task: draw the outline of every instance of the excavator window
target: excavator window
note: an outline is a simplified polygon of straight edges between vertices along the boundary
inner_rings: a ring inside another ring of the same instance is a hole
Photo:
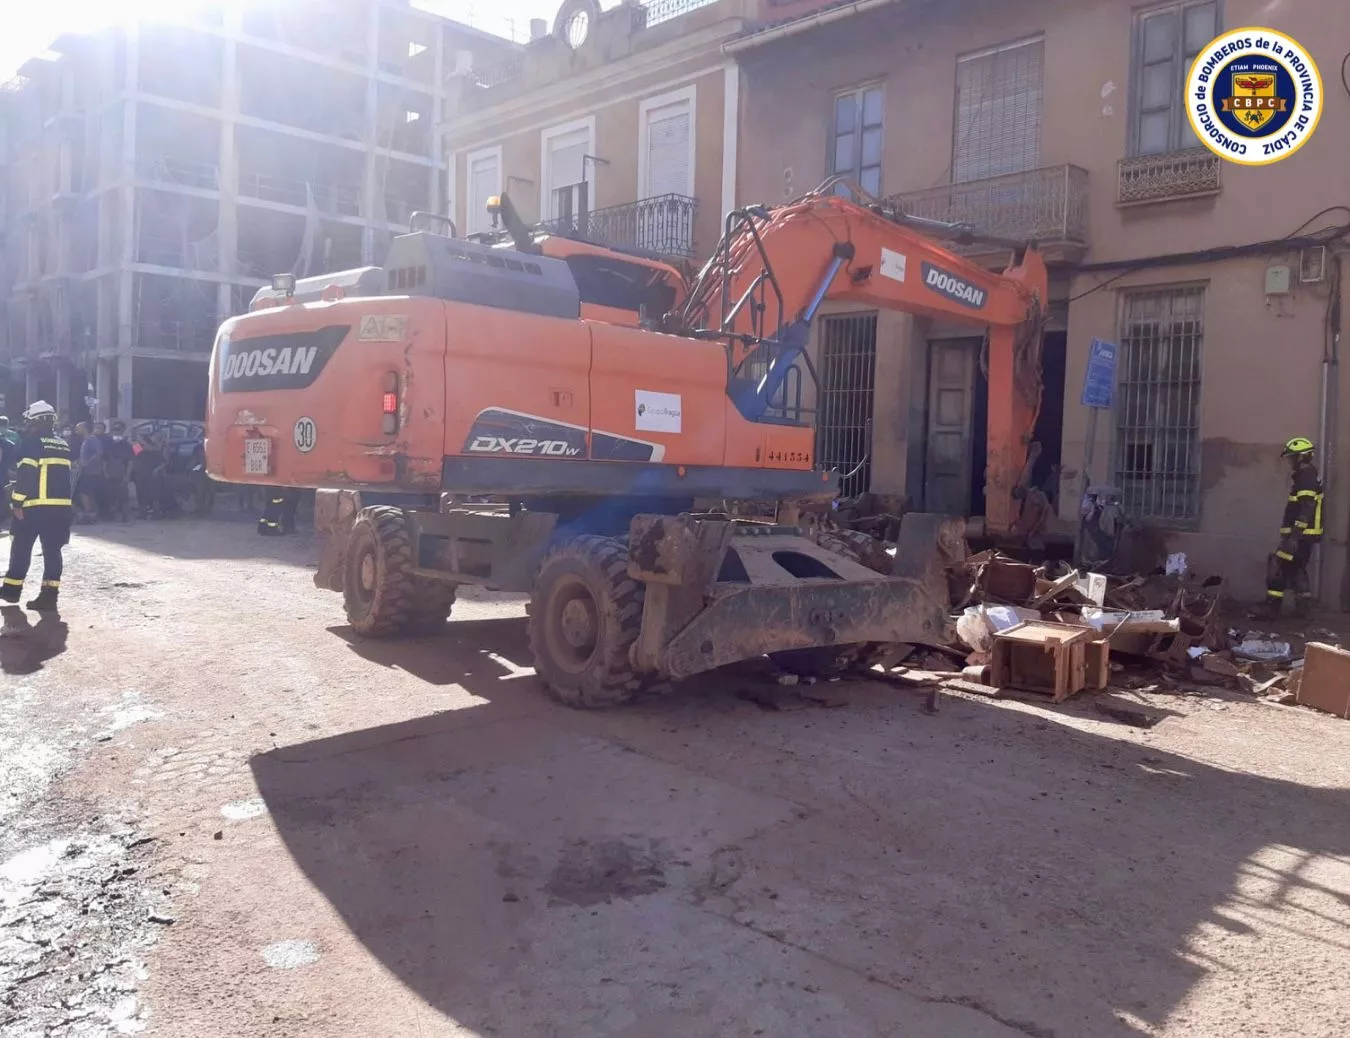
[[[675,305],[676,289],[666,281],[664,272],[644,265],[601,256],[575,255],[565,259],[578,286],[582,303],[641,313],[644,307],[649,314],[664,314]]]

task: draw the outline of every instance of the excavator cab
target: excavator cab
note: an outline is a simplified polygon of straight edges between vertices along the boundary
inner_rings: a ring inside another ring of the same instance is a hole
[[[684,303],[688,290],[685,274],[659,256],[641,249],[601,245],[578,235],[538,234],[521,219],[508,195],[490,196],[485,206],[492,220],[492,231],[470,236],[472,240],[526,254],[535,254],[564,260],[572,271],[581,295],[583,319],[631,327],[655,327],[664,316]]]

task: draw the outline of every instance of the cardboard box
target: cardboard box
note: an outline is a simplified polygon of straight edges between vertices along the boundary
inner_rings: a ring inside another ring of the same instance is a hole
[[[1321,643],[1308,643],[1298,691],[1298,702],[1343,718],[1350,718],[1350,651]]]

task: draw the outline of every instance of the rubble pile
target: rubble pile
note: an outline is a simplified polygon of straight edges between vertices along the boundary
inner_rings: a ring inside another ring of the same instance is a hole
[[[1316,667],[1305,666],[1304,648],[1296,639],[1263,630],[1232,627],[1225,623],[1223,578],[1189,575],[1182,556],[1151,576],[1118,576],[1079,571],[1065,563],[1029,564],[992,550],[970,556],[952,578],[953,624],[947,651],[893,654],[878,666],[889,676],[974,694],[1061,701],[1084,691],[1128,690],[1148,695],[1215,696],[1225,691],[1282,704],[1303,703],[1350,719],[1350,652],[1328,643],[1308,642],[1306,656]],[[1312,635],[1332,639],[1332,631],[1313,629]]]

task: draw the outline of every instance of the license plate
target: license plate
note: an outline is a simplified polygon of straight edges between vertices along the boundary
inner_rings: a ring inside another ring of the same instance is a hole
[[[270,471],[270,439],[257,437],[244,440],[244,471],[246,475],[267,475]]]

